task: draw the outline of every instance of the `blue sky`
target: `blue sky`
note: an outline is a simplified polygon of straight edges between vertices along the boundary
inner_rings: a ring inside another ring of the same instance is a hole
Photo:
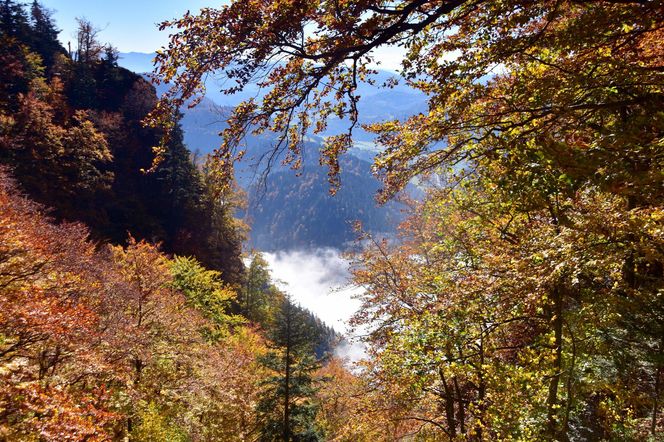
[[[103,43],[110,43],[122,52],[134,52],[151,53],[168,43],[168,30],[161,32],[157,30],[157,24],[165,20],[182,16],[188,10],[196,13],[203,7],[218,7],[229,2],[231,0],[40,0],[43,5],[54,12],[54,18],[61,32],[59,37],[65,48],[68,41],[75,42],[76,17],[85,17],[102,30],[98,39]],[[404,50],[394,47],[384,47],[374,51],[375,59],[381,61],[381,69],[398,70]]]
[[[183,15],[187,10],[196,11],[205,6],[216,7],[226,2],[216,0],[41,0],[42,4],[47,8],[55,12],[54,17],[59,29],[63,29],[59,36],[65,47],[68,41],[74,41],[74,32],[76,28],[75,17],[85,17],[102,30],[100,34],[100,41],[110,43],[116,47],[122,52],[152,52],[167,43],[168,31],[160,32],[155,25],[161,21]]]

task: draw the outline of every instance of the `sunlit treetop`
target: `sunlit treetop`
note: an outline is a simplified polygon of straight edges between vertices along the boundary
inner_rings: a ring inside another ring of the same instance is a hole
[[[405,49],[400,79],[429,94],[429,112],[403,121],[391,121],[366,128],[376,133],[386,150],[376,158],[375,171],[384,180],[386,197],[401,189],[414,175],[482,156],[501,143],[495,140],[524,143],[548,132],[564,142],[577,141],[604,149],[603,141],[613,137],[620,122],[613,117],[648,116],[661,103],[664,63],[663,39],[664,7],[659,0],[522,1],[358,0],[241,0],[217,9],[208,8],[162,24],[160,28],[174,30],[169,45],[158,53],[156,77],[172,85],[151,116],[150,123],[168,127],[176,108],[188,103],[192,106],[205,91],[204,80],[210,73],[227,78],[220,90],[228,95],[242,90],[251,82],[257,82],[262,92],[235,107],[214,158],[220,178],[227,177],[235,160],[241,157],[241,142],[245,133],[271,131],[278,135],[268,158],[272,160],[285,153],[287,163],[298,167],[306,135],[324,133],[328,118],[346,118],[348,131],[327,138],[320,152],[321,163],[328,166],[332,188],[339,184],[339,158],[352,144],[353,132],[358,123],[358,82],[372,82],[375,48],[395,44]],[[661,138],[661,125],[652,121],[640,145],[651,145]]]

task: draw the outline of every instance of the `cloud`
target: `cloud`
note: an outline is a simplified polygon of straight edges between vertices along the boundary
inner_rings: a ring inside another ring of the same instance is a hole
[[[290,294],[297,303],[311,311],[327,324],[346,336],[349,341],[341,344],[337,350],[337,354],[341,357],[355,361],[365,356],[364,347],[349,335],[348,321],[360,306],[360,301],[354,298],[362,292],[361,288],[350,285],[349,263],[337,249],[326,248],[313,251],[294,251],[270,253],[263,254],[270,267],[273,279],[279,288]]]
[[[365,345],[357,339],[352,339],[354,340],[341,342],[335,349],[335,355],[350,364],[346,364],[348,368],[352,369],[354,370],[360,368],[352,364],[368,357]]]
[[[326,323],[339,332],[345,332],[347,328],[347,322],[359,307],[360,302],[352,297],[362,290],[349,285],[349,262],[341,256],[340,252],[334,249],[320,249],[312,252],[306,251],[294,251],[270,253],[263,253],[270,266],[273,279],[280,288],[291,295],[295,301],[318,316]]]

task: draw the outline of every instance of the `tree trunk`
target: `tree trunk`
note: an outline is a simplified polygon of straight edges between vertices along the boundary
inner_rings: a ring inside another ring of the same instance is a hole
[[[546,432],[547,436],[555,440],[565,440],[560,431],[559,422],[559,407],[558,392],[562,369],[562,334],[563,328],[562,309],[562,294],[560,288],[556,287],[552,292],[553,302],[553,315],[552,319],[554,332],[554,337],[555,355],[553,363],[553,373],[550,378],[547,401],[547,425]]]
[[[659,364],[655,371],[655,380],[654,393],[652,413],[651,422],[651,434],[656,437],[657,433],[657,422],[659,411],[659,399],[661,387],[661,380],[664,368],[661,364]],[[660,357],[664,352],[664,337],[660,344]]]
[[[439,375],[441,379],[445,393],[444,403],[446,416],[447,425],[450,438],[454,439],[456,436],[456,425],[454,399],[454,393],[451,386],[448,383],[446,379],[442,368],[439,368]]]
[[[283,436],[285,442],[290,442],[290,374],[291,366],[290,362],[291,342],[291,309],[289,305],[286,317],[287,325],[286,353],[285,355],[285,378],[284,401],[284,421]]]
[[[475,431],[476,439],[478,441],[483,441],[483,430],[485,422],[484,418],[486,409],[486,383],[484,377],[484,366],[485,362],[484,345],[484,329],[483,327],[479,345],[479,355],[480,357],[478,375],[478,385],[479,423],[476,427]]]
[[[458,407],[458,419],[460,427],[460,433],[464,436],[466,432],[465,423],[465,406],[463,401],[463,397],[460,389],[457,377],[455,375],[454,380],[454,384],[456,395]]]

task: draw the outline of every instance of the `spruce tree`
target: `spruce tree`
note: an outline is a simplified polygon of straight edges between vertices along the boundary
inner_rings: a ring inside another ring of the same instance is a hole
[[[57,54],[60,53],[64,54],[65,52],[58,39],[58,34],[61,32],[56,27],[51,17],[51,12],[43,7],[43,5],[36,0],[34,0],[30,10],[32,29],[30,44],[33,50],[42,56],[44,66],[49,69],[53,66]]]
[[[0,36],[12,37],[22,42],[27,41],[30,34],[30,27],[28,21],[27,15],[22,5],[12,0],[3,0],[0,4]]]
[[[311,442],[323,440],[322,432],[314,425],[318,407],[314,398],[317,388],[314,373],[319,367],[313,348],[318,339],[315,330],[307,320],[306,311],[295,305],[286,295],[276,315],[274,325],[269,334],[272,344],[272,351],[262,358],[262,364],[275,373],[265,381],[265,390],[257,408],[262,426],[261,441]]]

